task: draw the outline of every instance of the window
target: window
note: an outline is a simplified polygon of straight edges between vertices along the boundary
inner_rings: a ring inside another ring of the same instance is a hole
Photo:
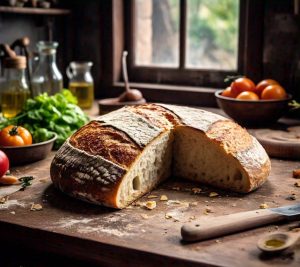
[[[111,28],[111,37],[103,45],[103,58],[112,63],[104,67],[103,76],[107,81],[106,85],[111,81],[112,87],[116,89],[123,89],[120,63],[123,49],[129,51],[128,62],[129,78],[134,87],[141,89],[149,101],[161,101],[173,103],[215,105],[215,99],[213,94],[216,88],[224,88],[224,78],[228,75],[242,74],[251,77],[254,81],[258,81],[262,75],[263,21],[264,1],[257,0],[121,0],[111,0],[112,11]],[[108,32],[109,28],[105,27],[103,31]],[[105,95],[113,95],[110,91]]]

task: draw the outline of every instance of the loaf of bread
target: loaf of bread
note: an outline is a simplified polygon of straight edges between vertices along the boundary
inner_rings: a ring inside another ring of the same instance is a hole
[[[270,160],[262,146],[243,128],[229,119],[213,113],[198,109],[172,105],[156,104],[145,104],[137,106],[126,107],[97,118],[81,128],[68,139],[58,151],[53,160],[50,168],[51,178],[55,186],[69,195],[94,203],[116,208],[123,208],[149,191],[169,177],[176,176],[202,183],[237,192],[246,193],[255,189],[264,183],[270,172]]]

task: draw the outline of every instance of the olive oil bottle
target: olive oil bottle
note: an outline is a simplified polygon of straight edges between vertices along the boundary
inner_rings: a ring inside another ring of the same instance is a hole
[[[1,90],[1,108],[3,116],[9,118],[15,117],[19,113],[20,113],[25,102],[30,96],[30,91],[26,79],[25,75],[26,63],[26,58],[23,56],[16,56],[11,58],[5,58],[4,63],[4,72],[5,80],[3,88]]]
[[[90,70],[92,66],[92,62],[71,62],[68,68],[67,69],[67,75],[70,80],[69,83],[69,90],[77,97],[78,103],[79,106],[84,109],[88,109],[92,107],[94,99],[94,85],[92,76],[90,72]]]
[[[81,108],[86,109],[91,108],[94,98],[94,86],[92,83],[80,82],[70,82],[69,85],[69,90],[77,97],[78,103],[78,104]]]

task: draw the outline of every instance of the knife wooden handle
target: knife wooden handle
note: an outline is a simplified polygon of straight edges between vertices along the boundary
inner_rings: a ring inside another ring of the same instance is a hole
[[[183,240],[188,241],[199,241],[217,237],[253,228],[272,223],[281,221],[287,218],[286,216],[281,214],[276,213],[268,209],[260,209],[251,211],[238,213],[206,219],[201,221],[190,223],[183,225],[181,229],[181,233]]]

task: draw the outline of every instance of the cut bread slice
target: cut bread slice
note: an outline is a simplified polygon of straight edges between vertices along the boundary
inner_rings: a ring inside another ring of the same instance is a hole
[[[173,133],[169,131],[161,134],[148,145],[139,156],[133,164],[130,169],[122,180],[117,195],[117,202],[116,204],[118,208],[123,208],[152,189],[171,175]]]
[[[230,155],[217,143],[210,140],[203,132],[189,127],[178,127],[175,132],[174,156],[173,173],[176,176],[226,189],[239,192],[249,192],[251,188],[248,175],[237,159]]]

